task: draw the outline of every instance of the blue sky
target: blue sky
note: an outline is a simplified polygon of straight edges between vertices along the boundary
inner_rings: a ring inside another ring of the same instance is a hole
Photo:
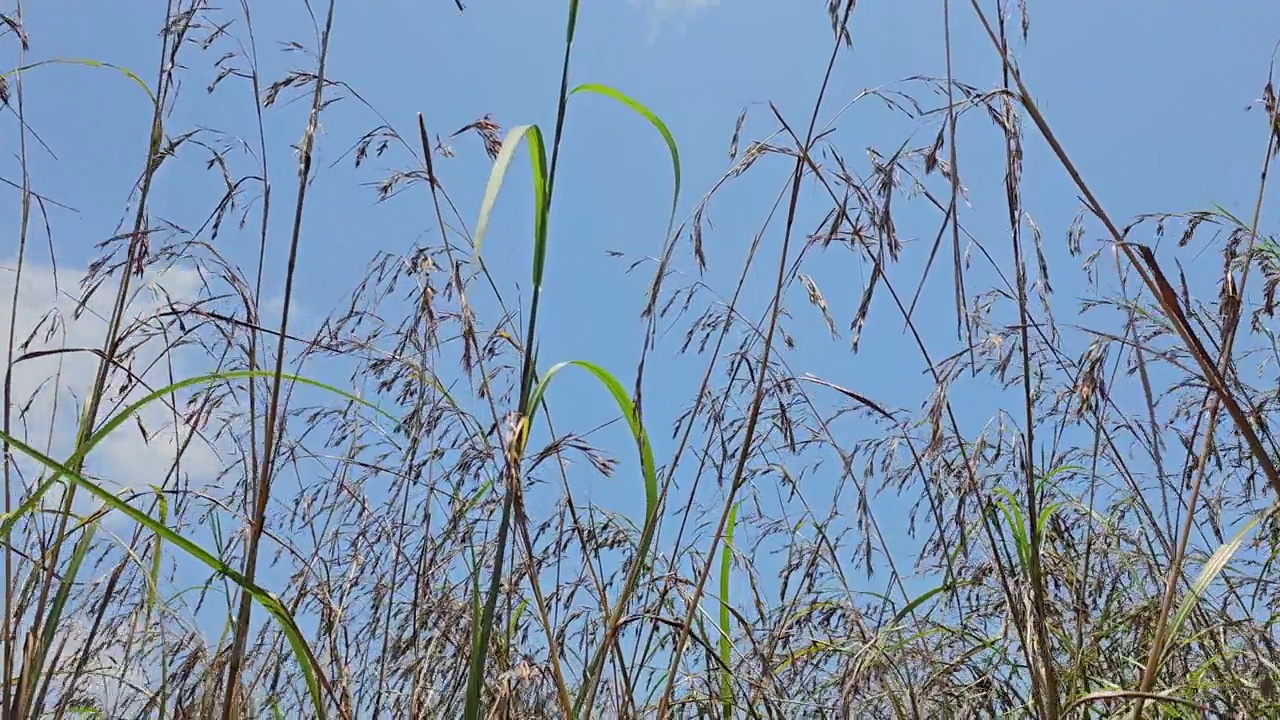
[[[1031,39],[1014,50],[1040,107],[1108,211],[1122,223],[1138,213],[1205,209],[1214,202],[1246,218],[1252,206],[1265,137],[1261,110],[1244,111],[1260,97],[1280,21],[1280,4],[1133,1],[1122,3],[1031,3]],[[770,101],[799,132],[807,121],[832,41],[823,3],[633,0],[582,4],[572,81],[604,83],[635,97],[664,119],[679,144],[685,180],[677,222],[729,167],[727,151],[735,119],[747,107],[743,144],[773,132]],[[653,129],[615,103],[586,95],[571,103],[553,213],[542,331],[542,363],[584,358],[608,368],[630,386],[644,328],[639,316],[652,266],[625,275],[628,259],[609,258],[606,251],[652,256],[662,245],[671,190],[671,161]],[[502,3],[473,0],[461,16],[448,0],[338,3],[330,76],[349,83],[398,130],[412,138],[415,114],[422,111],[432,132],[445,135],[489,112],[504,128],[527,123],[554,125],[565,10],[561,3]],[[123,78],[78,67],[45,67],[27,76],[28,121],[58,157],[33,151],[33,186],[79,212],[51,210],[54,243],[62,272],[75,272],[96,255],[93,244],[113,234],[145,147],[148,107],[142,92]],[[409,160],[394,151],[354,173],[342,153],[380,120],[356,102],[344,101],[324,113],[316,180],[304,222],[295,326],[303,336],[348,295],[375,251],[404,252],[433,226],[421,187],[380,205],[366,183]],[[866,149],[928,144],[942,119],[907,120],[871,97],[839,112],[858,92],[915,75],[944,75],[940,5],[862,0],[851,23],[855,51],[840,58],[820,123],[837,127],[831,139],[856,169],[867,172]],[[848,352],[848,328],[870,269],[845,255],[805,266],[822,289],[843,337],[833,340],[798,288],[791,294],[789,331],[800,344],[785,357],[797,374],[810,373],[866,394],[886,406],[918,411],[933,389],[897,314],[879,297],[857,356]],[[131,68],[150,84],[155,74],[160,3],[27,2],[32,61],[60,57],[92,58]],[[772,157],[730,185],[708,210],[708,285],[727,297],[745,252],[790,172],[791,160]],[[1080,208],[1075,189],[1027,123],[1024,206],[1045,235],[1061,324],[1085,292],[1078,262],[1065,254],[1065,232]],[[1003,259],[1008,253],[1002,141],[990,121],[974,112],[961,127],[960,172],[971,195],[960,219]],[[183,55],[190,74],[169,124],[172,133],[205,124],[248,139],[255,133],[247,83],[204,94],[218,49]],[[528,293],[530,190],[522,154],[502,191],[484,253],[500,284]],[[655,351],[646,398],[646,418],[663,454],[672,422],[697,388],[701,364],[673,356],[683,324]],[[154,214],[190,227],[211,210],[220,181],[194,152],[173,162],[153,201]],[[307,61],[274,45],[287,37],[315,45],[302,3],[270,0],[252,4],[267,80]],[[999,85],[999,63],[967,3],[952,7],[955,76],[984,90]],[[469,134],[448,140],[458,157],[436,162],[444,182],[473,230],[489,166],[478,139]],[[294,164],[288,146],[301,135],[305,101],[266,114],[277,203],[292,203]],[[586,430],[617,415],[603,392],[567,375],[553,396],[560,426]],[[948,265],[931,277],[920,307],[930,309],[921,324],[935,358],[957,352]],[[940,217],[918,200],[896,218],[909,249],[892,274],[900,288],[913,288]],[[609,428],[600,438],[624,463],[619,479],[591,485],[589,499],[633,515],[638,501],[630,453],[620,428]],[[965,431],[974,433],[1008,399],[977,384],[966,392]],[[256,253],[250,233],[230,233],[219,247],[248,271]],[[808,184],[796,232],[808,232],[827,207],[822,194]],[[278,212],[269,262],[281,274],[290,213]],[[776,220],[766,234],[763,276],[772,276],[780,235]],[[911,545],[893,525],[902,512],[890,501],[878,507],[885,532]],[[16,227],[17,193],[0,187],[9,224]],[[11,138],[0,161],[0,175],[16,180]],[[917,86],[904,88],[935,108],[943,101]],[[16,64],[13,42],[4,41],[4,66]],[[0,248],[0,260],[11,267],[15,241]],[[767,299],[762,294],[745,305],[757,316]],[[975,288],[990,274],[975,261]],[[1100,240],[1091,224],[1085,252]],[[1181,254],[1193,279],[1200,267]],[[43,239],[31,251],[44,264]],[[12,114],[1,125],[12,139]]]

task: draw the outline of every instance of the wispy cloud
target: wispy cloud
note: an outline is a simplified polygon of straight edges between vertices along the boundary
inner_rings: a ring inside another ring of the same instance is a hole
[[[678,32],[684,32],[693,18],[699,14],[719,4],[719,0],[630,0],[644,11],[648,19],[648,40],[653,42],[663,30],[674,29]]]
[[[112,300],[109,292],[96,293],[84,307],[79,309],[77,298],[84,272],[26,263],[16,300],[15,365],[12,369],[13,431],[18,438],[61,460],[71,451],[78,422],[97,370]],[[214,449],[199,440],[184,442],[191,429],[175,427],[174,413],[159,403],[153,403],[105,439],[88,458],[85,470],[113,491],[145,491],[152,483],[161,483],[183,444],[181,471],[186,481],[198,484],[216,477],[220,464]],[[191,374],[192,366],[183,362],[185,353],[166,348],[163,336],[155,335],[129,344],[129,367],[143,383],[116,387],[108,390],[104,412],[111,413],[142,397],[149,388],[161,387]],[[131,299],[125,322],[152,317],[171,300],[180,302],[197,296],[201,278],[193,271],[173,269],[144,275]],[[10,317],[17,274],[13,262],[0,262],[0,317]],[[40,475],[40,468],[30,458],[15,458],[27,482]],[[80,493],[81,513],[100,503]],[[0,356],[7,356],[7,332],[0,337]],[[54,492],[44,502],[58,502]]]

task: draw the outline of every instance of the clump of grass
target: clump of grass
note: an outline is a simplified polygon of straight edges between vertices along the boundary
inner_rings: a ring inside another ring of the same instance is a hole
[[[171,0],[154,77],[89,59],[57,62],[145,87],[152,118],[128,215],[72,291],[55,278],[55,309],[33,320],[18,309],[33,270],[31,233],[42,224],[57,194],[33,187],[24,85],[53,69],[53,59],[30,60],[21,7],[0,17],[20,55],[0,94],[12,114],[20,206],[5,385],[5,623],[4,716],[199,717],[1042,717],[1263,715],[1276,709],[1274,670],[1275,442],[1268,423],[1276,380],[1261,361],[1251,385],[1245,361],[1276,353],[1270,328],[1280,256],[1260,220],[1280,126],[1272,85],[1265,86],[1261,183],[1248,220],[1221,210],[1143,215],[1123,230],[1110,218],[1036,104],[1012,48],[1027,39],[1027,9],[944,6],[946,73],[863,92],[834,113],[832,79],[858,20],[852,0],[828,4],[832,33],[822,88],[799,125],[778,111],[737,118],[724,177],[681,217],[681,152],[660,115],[619,89],[574,80],[578,2],[569,0],[555,124],[503,127],[489,114],[453,134],[477,133],[491,167],[472,233],[446,181],[452,150],[423,117],[404,135],[328,68],[334,2],[314,9],[315,43],[283,46],[310,64],[276,79],[263,77],[250,3],[229,9]],[[547,267],[580,250],[549,234],[565,120],[577,103],[602,98],[621,103],[671,156],[672,197],[665,237],[631,266],[653,268],[635,370],[539,355],[540,327],[572,320],[542,313]],[[401,166],[371,183],[380,202],[415,195],[435,238],[402,253],[378,252],[351,297],[305,337],[292,304],[321,122],[340,97],[376,119],[345,157],[363,175],[372,157]],[[486,265],[488,228],[505,177],[525,149],[532,174],[530,297],[520,303]],[[736,178],[765,172],[784,157],[777,197],[727,288],[708,269],[708,213],[731,200]],[[1049,244],[1024,205],[1023,146],[1045,141],[1085,202],[1062,247]],[[929,387],[915,412],[877,397],[887,378],[817,377],[796,366],[799,343],[851,358],[886,352],[917,360]],[[173,127],[180,79],[211,52],[209,93],[249,88],[256,141],[236,144],[218,129]],[[961,140],[1001,148],[1002,245],[987,244],[970,230]],[[837,124],[849,107],[870,99],[934,139],[849,162]],[[162,221],[155,194],[175,162],[204,162],[220,187],[212,213],[194,221]],[[952,76],[951,16],[972,10],[1002,62],[999,88],[987,92]],[[598,383],[574,403],[609,402],[626,428],[624,447],[600,449],[590,430],[560,426],[564,405],[547,393],[552,381]],[[99,475],[101,449],[132,434],[173,450],[152,475],[123,486]],[[657,360],[677,353],[696,364],[695,393],[674,418],[644,403]],[[944,241],[949,247],[955,337],[927,332],[925,286]],[[622,472],[639,485],[645,506],[620,516],[582,499],[582,482]],[[302,129],[295,177],[278,186],[267,129],[278,121]],[[1050,273],[1077,272],[1090,297],[1061,325]],[[1178,250],[1202,244],[1222,254],[1218,276],[1173,272]],[[213,241],[231,236],[258,247],[248,271]],[[855,265],[869,270],[856,299],[828,292]],[[880,316],[906,329],[901,346],[863,333]],[[98,348],[71,343],[73,327],[99,313]],[[183,272],[199,279],[183,298],[154,289]],[[24,387],[13,380],[37,363],[50,375]],[[198,479],[202,451],[218,458],[211,476]],[[1106,238],[1086,251],[1087,227],[1096,222]],[[278,319],[267,310],[272,286],[284,294]],[[283,273],[269,271],[270,247],[287,257]],[[1242,326],[1250,292],[1263,298]]]

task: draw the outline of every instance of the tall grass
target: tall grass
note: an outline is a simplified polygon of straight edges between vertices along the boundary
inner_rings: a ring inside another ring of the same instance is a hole
[[[1280,249],[1261,224],[1280,120],[1271,82],[1263,89],[1259,186],[1247,221],[1220,209],[1143,215],[1122,230],[1064,147],[1016,62],[1029,9],[943,2],[946,71],[846,97],[834,80],[859,18],[854,0],[828,4],[831,35],[817,95],[798,123],[777,109],[737,118],[724,177],[690,207],[682,207],[682,152],[660,109],[593,79],[573,52],[581,6],[568,0],[555,118],[503,129],[487,115],[453,134],[478,136],[490,163],[485,187],[451,187],[443,161],[454,154],[423,113],[404,135],[330,65],[336,1],[302,7],[315,40],[258,37],[249,0],[228,8],[168,0],[155,69],[125,68],[101,59],[30,58],[29,30],[20,2],[0,16],[17,62],[1,77],[17,202],[1,438],[5,446],[4,717],[754,717],[1188,717],[1276,713],[1275,668],[1276,444],[1267,419],[1277,396],[1270,357]],[[581,102],[615,101],[637,122],[622,129],[671,159],[666,235],[633,262],[652,269],[635,368],[539,354],[545,327],[578,323],[543,307],[549,269],[591,249],[550,230],[567,120]],[[27,120],[27,84],[69,81],[71,71],[145,88],[149,121],[125,217],[73,288],[38,269],[59,255],[57,188],[38,188],[30,171],[41,128]],[[307,227],[325,117],[341,98],[377,123],[341,159],[361,179],[375,156],[403,167],[372,182],[378,200],[412,197],[433,240],[371,257],[363,280],[304,338],[293,297],[316,231]],[[756,213],[724,199],[740,177],[778,168],[779,190],[732,277],[708,270],[709,212]],[[1024,205],[1023,146],[1044,142],[1084,203],[1063,247],[1050,245]],[[506,179],[527,166],[531,176],[527,298],[491,271],[493,217]],[[863,334],[873,321],[906,329],[897,352],[923,371],[929,391],[917,413],[877,397],[902,378],[860,376]],[[849,162],[835,127],[851,107],[873,99],[934,138]],[[1003,152],[999,245],[971,231],[961,139]],[[174,127],[178,89],[207,70],[209,93],[253,98],[242,108],[255,137],[235,140],[211,126]],[[979,20],[1001,72],[991,92],[952,76],[952,20],[964,11]],[[220,185],[208,216],[174,219],[157,205],[173,163],[202,163]],[[920,303],[944,240],[949,244],[955,337],[938,333]],[[645,394],[678,353],[696,390],[672,418]],[[560,418],[597,403],[620,421],[626,444],[607,450]],[[583,483],[617,474],[644,503],[619,515],[583,498]],[[802,343],[850,358],[848,377],[819,378],[793,366]],[[113,441],[137,454],[164,451],[139,477],[102,477]],[[259,52],[277,41],[308,64],[277,79],[262,76]],[[297,167],[277,169],[269,125],[294,122]],[[1175,272],[1182,254],[1212,248],[1222,256],[1219,274]],[[824,294],[854,266],[868,271],[849,308]],[[1087,288],[1085,312],[1054,293],[1049,272]],[[30,288],[52,294],[48,313],[31,314]],[[452,191],[477,197],[478,217],[466,217]],[[904,241],[903,226],[933,234],[923,248]],[[33,259],[35,232],[48,236],[48,262]],[[284,217],[272,181],[287,176]],[[573,407],[550,387],[574,383]],[[257,252],[229,254],[228,236]],[[99,346],[77,340],[87,321]],[[771,131],[747,141],[748,121]]]

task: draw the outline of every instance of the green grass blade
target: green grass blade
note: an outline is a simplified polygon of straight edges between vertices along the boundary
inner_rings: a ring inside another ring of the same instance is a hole
[[[612,375],[601,367],[586,361],[577,360],[562,362],[550,368],[535,390],[530,404],[535,406],[540,402],[552,379],[563,369],[570,366],[578,367],[588,371],[607,389],[622,413],[637,444],[641,457],[646,499],[645,526],[649,525],[657,509],[658,488],[654,461],[647,433],[624,386]]]
[[[318,717],[326,717],[319,679],[319,668],[310,649],[289,612],[273,593],[250,581],[234,569],[192,541],[157,521],[100,486],[88,480],[72,469],[12,436],[0,430],[0,440],[6,441],[15,449],[31,457],[59,475],[67,478],[99,499],[114,510],[124,514],[170,544],[179,548],[217,573],[226,577],[244,589],[269,613],[276,618],[285,633],[304,676]]]
[[[532,294],[524,347],[519,408],[522,418],[529,418],[538,402],[530,400],[536,369],[536,335],[539,304],[547,250],[547,223],[550,201],[550,189],[545,149],[541,132],[535,125],[513,127],[504,140],[487,183],[474,243],[473,253],[478,266],[484,236],[505,175],[521,139],[527,137],[534,183],[535,207],[532,276]],[[476,642],[477,648],[486,649],[492,632],[512,513],[512,498],[508,492],[503,502],[496,546],[496,557]],[[480,712],[480,696],[486,658],[486,652],[473,653],[469,670],[464,717],[470,720],[478,719]],[[518,463],[523,446],[521,442],[521,451],[512,454]]]
[[[546,209],[545,158],[541,132],[536,125],[522,125],[511,128],[505,136],[487,181],[473,240],[473,261],[478,262],[483,244],[490,222],[490,218],[509,167],[520,144],[526,135],[530,136],[530,153],[535,175],[535,234],[542,237],[545,232]],[[539,168],[543,171],[540,179]]]
[[[92,545],[98,526],[96,518],[87,524],[69,559],[67,567],[62,576],[62,580],[45,616],[40,642],[35,651],[36,655],[32,668],[36,670],[42,669],[61,622],[68,598],[75,585],[75,579]],[[31,708],[39,712],[43,703],[44,695],[48,688],[50,676],[45,676],[44,683]],[[38,675],[29,680],[33,683],[39,679]],[[93,638],[87,638],[85,642],[91,642]]]
[[[670,237],[675,224],[675,220],[681,187],[681,167],[677,143],[664,122],[654,113],[642,104],[616,89],[600,84],[589,83],[577,86],[570,92],[571,96],[580,93],[593,93],[614,99],[632,110],[650,123],[662,137],[668,148],[673,166],[674,184],[672,203],[666,235]]]
[[[742,500],[732,507],[727,520],[721,559],[720,578],[719,646],[721,662],[720,685],[723,720],[731,720],[733,708],[732,674],[727,668],[731,667],[732,654],[730,596],[730,578],[733,547],[733,539],[736,523],[736,519]]]
[[[156,99],[150,87],[139,77],[134,73],[126,68],[109,63],[91,59],[77,58],[54,58],[19,67],[4,73],[5,77],[48,65],[76,65],[95,68],[111,69],[121,74],[141,87],[151,101],[154,106]]]
[[[148,620],[158,601],[158,588],[161,569],[161,558],[163,546],[163,538],[156,534],[152,562],[149,575],[147,614]],[[158,522],[163,525],[167,526],[168,512],[168,504],[166,495],[160,486],[152,485],[157,498],[159,515]]]
[[[540,292],[542,286],[546,262],[549,209],[550,200],[547,174],[548,170],[546,152],[540,129],[536,125],[530,127],[528,133],[529,152],[533,179],[535,222],[534,253],[531,272],[534,295]]]
[[[472,653],[471,658],[471,672],[476,669],[476,657],[483,657],[482,636],[481,629],[484,612],[484,600],[480,582],[481,565],[473,550],[471,559],[473,568],[471,575],[472,596],[471,609],[471,636],[470,641]],[[470,686],[468,692],[468,717],[471,712],[470,705],[472,701]],[[475,711],[478,712],[479,697],[477,693],[475,700],[476,707]]]
[[[656,475],[656,468],[648,435],[626,390],[616,378],[599,366],[580,360],[559,363],[548,370],[533,392],[530,404],[535,406],[540,402],[550,383],[559,372],[568,366],[576,366],[589,372],[606,388],[621,411],[636,442],[640,456],[646,501],[645,518],[640,540],[621,592],[606,625],[605,633],[587,669],[578,698],[575,702],[574,715],[590,717],[591,706],[607,654],[622,621],[625,609],[638,584],[647,562],[649,552],[657,527],[658,485]]]
[[[146,607],[145,621],[149,627],[153,614],[159,615],[159,589],[163,543],[163,538],[159,535],[155,535],[152,562],[149,570],[148,587],[148,601]],[[164,720],[167,707],[168,652],[164,644],[163,627],[161,632],[158,650],[160,654],[161,676],[161,684],[157,703],[160,720]],[[152,488],[156,495],[159,515],[158,522],[167,527],[168,515],[168,499],[162,487],[153,484]]]
[[[110,507],[123,512],[153,531],[159,544],[171,537],[156,528],[168,529],[163,521],[158,522],[107,491],[72,472],[70,468],[77,467],[94,447],[147,405],[186,387],[241,378],[272,377],[274,372],[266,370],[218,372],[194,377],[166,386],[150,393],[110,418],[79,447],[65,463],[59,463],[12,437],[0,434],[24,452],[39,461],[52,471],[51,477],[45,481],[16,508],[0,520],[0,541],[7,541],[15,525],[21,518],[34,511],[45,494],[55,485],[67,478],[97,495]],[[253,594],[253,589],[241,582],[244,577],[224,572],[228,567],[211,554],[189,542],[175,544],[219,572],[234,580]],[[394,420],[391,416],[365,400],[326,384],[298,376],[286,375],[289,380],[322,388],[355,402],[365,405]],[[45,622],[46,634],[56,630],[61,612],[61,604],[56,597]],[[268,603],[263,606],[281,621],[287,634],[294,621],[274,599],[279,613]],[[313,662],[304,642],[301,648],[307,651],[297,657],[308,677],[310,685],[316,680],[307,663]],[[63,588],[72,586],[80,565],[74,561],[64,576]],[[301,641],[301,634],[289,638],[297,655],[299,648],[295,641]],[[317,684],[314,699],[320,701]],[[317,711],[322,713],[324,708],[318,704]],[[92,535],[88,531],[81,542]],[[263,603],[264,597],[254,596]],[[75,552],[82,551],[79,544]]]
[[[275,377],[272,370],[244,370],[215,373],[192,377],[158,389],[125,408],[102,424],[66,462],[66,466],[76,466],[95,447],[113,431],[148,404],[184,388],[228,380],[259,377]],[[43,496],[61,480],[62,473],[56,472],[45,481],[16,508],[0,519],[0,542],[7,541],[16,522],[34,510]],[[369,402],[350,393],[320,382],[296,375],[282,374],[283,379],[320,388],[372,409],[390,420],[395,421],[393,416]]]
[[[941,593],[952,590],[955,586],[944,583],[918,596],[896,613],[889,626],[895,626],[905,618],[912,613],[921,605]]]
[[[1243,528],[1227,542],[1220,546],[1203,566],[1200,573],[1192,584],[1189,593],[1185,596],[1178,609],[1171,619],[1167,638],[1173,639],[1188,616],[1229,561],[1240,549],[1246,536],[1260,521],[1263,514],[1257,514]]]

